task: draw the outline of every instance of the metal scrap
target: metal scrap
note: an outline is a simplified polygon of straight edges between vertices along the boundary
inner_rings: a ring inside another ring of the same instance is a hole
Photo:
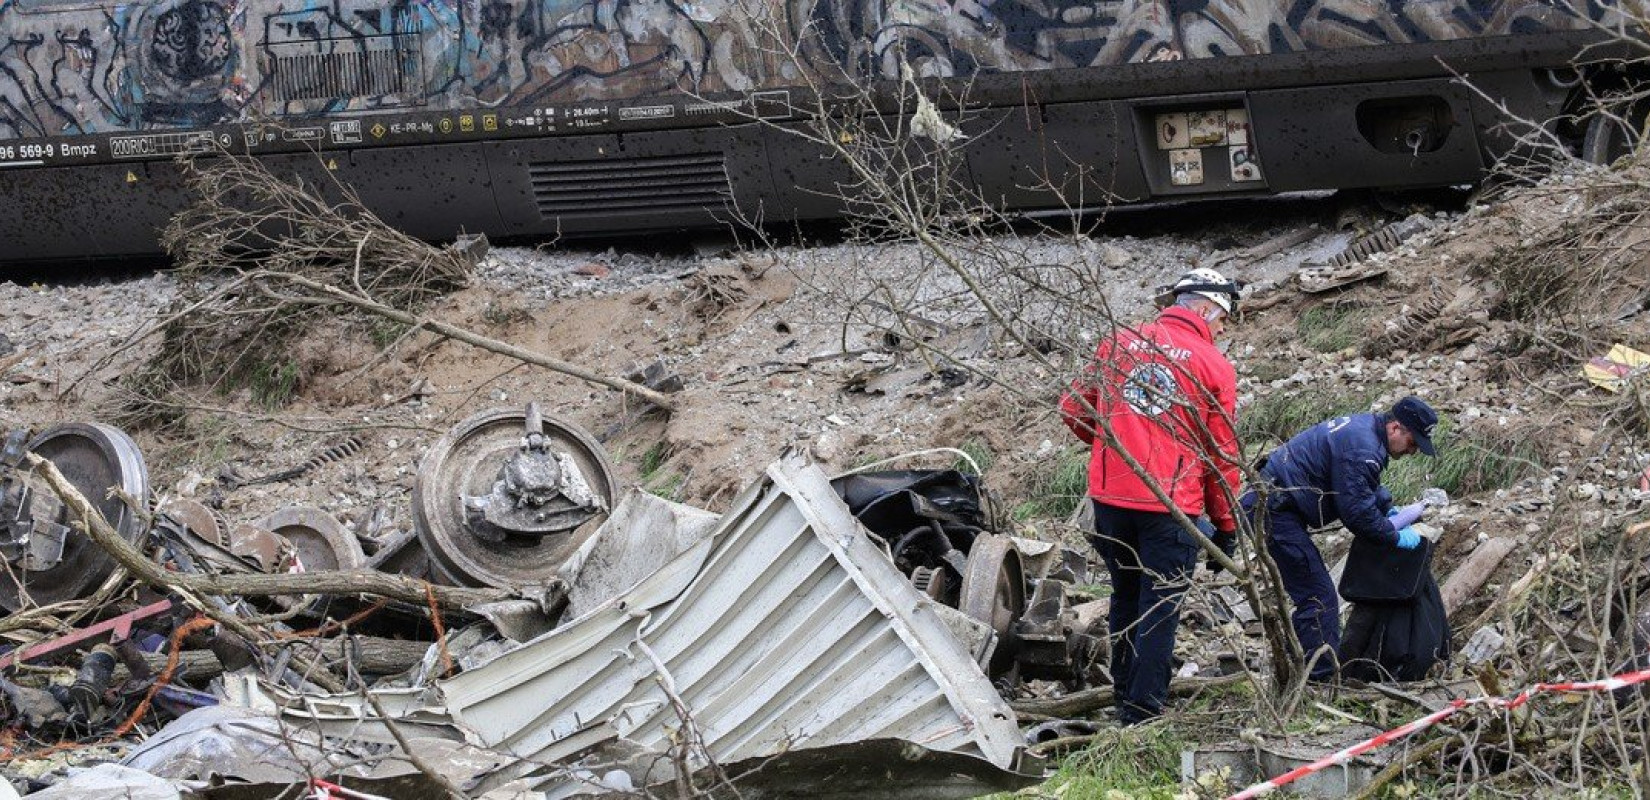
[[[432,696],[373,690],[394,725],[447,732],[512,757],[512,765],[469,787],[479,791],[521,778],[554,797],[589,789],[578,776],[622,770],[639,786],[669,777],[679,727],[695,730],[700,748],[676,757],[693,769],[874,738],[895,738],[975,759],[1001,782],[1026,781],[1023,742],[1011,712],[927,598],[915,590],[858,525],[817,468],[789,461],[770,466],[766,479],[746,490],[712,532],[633,588],[581,617],[486,664],[437,683]],[[363,699],[352,695],[288,697],[277,687],[260,688],[293,723],[340,737],[383,739],[378,719]]]

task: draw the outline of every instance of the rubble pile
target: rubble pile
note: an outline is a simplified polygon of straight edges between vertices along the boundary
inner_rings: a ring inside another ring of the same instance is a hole
[[[1068,330],[1006,331],[916,245],[897,243],[686,255],[494,249],[476,263],[470,286],[429,303],[430,318],[668,394],[671,411],[426,331],[396,331],[368,346],[318,338],[277,356],[306,361],[306,383],[278,410],[261,406],[245,385],[191,398],[168,430],[109,425],[121,375],[140,368],[179,284],[165,273],[84,284],[0,285],[0,425],[31,432],[9,441],[0,586],[5,775],[15,788],[73,796],[101,785],[209,795],[217,783],[392,796],[642,791],[686,779],[692,791],[831,778],[856,791],[1011,789],[1042,777],[1038,756],[1131,743],[1105,715],[1104,575],[1089,563],[1084,520],[1049,511],[1061,469],[1084,459],[1054,417],[1053,401],[1104,326],[1067,313]],[[1428,521],[1458,654],[1428,682],[1401,686],[1308,687],[1282,699],[1254,690],[1268,670],[1257,617],[1230,576],[1199,576],[1186,605],[1170,729],[1183,738],[1187,784],[1207,797],[1312,760],[1455,700],[1643,665],[1650,656],[1650,618],[1643,614],[1650,459],[1638,397],[1650,332],[1639,276],[1608,287],[1609,319],[1519,318],[1495,261],[1545,215],[1586,212],[1580,202],[1385,211],[1318,198],[1277,202],[1251,222],[1159,224],[1133,211],[1130,235],[1006,238],[1004,261],[1039,277],[1096,280],[1120,321],[1145,318],[1155,290],[1191,266],[1217,266],[1250,284],[1228,351],[1240,374],[1239,423],[1255,455],[1303,425],[1417,394],[1443,412],[1445,458],[1391,474],[1396,495],[1446,485],[1455,501]],[[1454,721],[1424,761],[1377,750],[1351,763],[1328,794],[1392,779],[1385,766],[1530,777],[1554,766],[1574,719],[1606,710],[1590,699],[1545,716],[1537,734],[1509,734],[1486,718]],[[111,532],[95,541],[72,501],[28,466],[31,452],[55,465]],[[1609,746],[1643,760],[1634,738],[1606,731],[1584,741],[1587,765]],[[1004,307],[1022,319],[1052,320],[1030,295]],[[1332,531],[1317,540],[1332,565],[1351,542]]]
[[[190,793],[220,782],[260,790],[394,797],[410,788],[476,797],[628,792],[655,786],[719,785],[807,750],[799,771],[897,760],[910,786],[947,782],[963,793],[1019,787],[1041,776],[991,678],[1016,671],[1081,681],[1065,590],[1081,573],[1082,557],[993,533],[978,482],[954,471],[876,472],[830,479],[799,457],[775,464],[722,515],[616,487],[605,453],[584,431],[529,406],[524,412],[498,409],[464,420],[426,453],[413,489],[416,535],[372,542],[371,551],[322,509],[292,506],[253,523],[232,524],[199,500],[172,498],[150,512],[146,464],[131,437],[105,424],[72,423],[6,437],[0,490],[8,631],[44,633],[0,658],[5,715],[14,732],[4,773],[23,788],[62,794],[143,787]],[[226,474],[223,491],[264,482]],[[810,779],[785,777],[790,792]]]

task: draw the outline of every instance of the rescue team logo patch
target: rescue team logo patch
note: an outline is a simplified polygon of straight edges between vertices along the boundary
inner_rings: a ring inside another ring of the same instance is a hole
[[[1180,386],[1169,367],[1154,363],[1136,365],[1123,385],[1123,396],[1126,403],[1137,413],[1147,416],[1160,416],[1181,400]]]

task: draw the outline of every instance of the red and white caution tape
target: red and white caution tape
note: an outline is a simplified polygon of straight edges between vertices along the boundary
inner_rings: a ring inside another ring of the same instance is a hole
[[[335,783],[316,778],[312,778],[309,782],[310,791],[306,796],[306,800],[393,800],[389,797],[352,790]]]
[[[1401,739],[1432,726],[1470,706],[1483,705],[1513,709],[1525,704],[1537,694],[1552,693],[1607,692],[1650,681],[1650,668],[1600,680],[1580,682],[1539,683],[1510,698],[1482,697],[1455,700],[1445,708],[1356,744],[1267,781],[1259,783],[1231,796],[1226,800],[1246,800],[1263,796],[1305,776],[1333,766],[1343,765],[1358,755]]]

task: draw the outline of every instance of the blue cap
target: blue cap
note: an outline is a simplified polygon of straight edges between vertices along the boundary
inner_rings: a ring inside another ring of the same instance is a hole
[[[1421,452],[1429,456],[1435,456],[1436,452],[1431,437],[1438,420],[1436,412],[1422,400],[1414,396],[1406,396],[1398,401],[1393,407],[1391,415],[1409,431],[1417,443]]]

